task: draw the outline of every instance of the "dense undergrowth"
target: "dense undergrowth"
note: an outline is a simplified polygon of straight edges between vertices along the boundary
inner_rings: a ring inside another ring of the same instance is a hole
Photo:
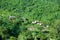
[[[0,40],[60,40],[60,0],[0,0]],[[39,21],[36,23],[31,23],[35,21]]]

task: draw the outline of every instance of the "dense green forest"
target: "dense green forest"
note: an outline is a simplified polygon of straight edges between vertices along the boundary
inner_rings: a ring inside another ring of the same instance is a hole
[[[60,0],[0,0],[0,40],[60,40]]]

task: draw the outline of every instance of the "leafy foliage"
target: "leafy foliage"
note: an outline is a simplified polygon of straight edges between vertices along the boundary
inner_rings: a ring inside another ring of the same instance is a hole
[[[60,40],[60,28],[59,30],[60,26],[60,13],[59,15],[60,11],[60,0],[0,0],[0,40]],[[36,21],[37,19],[38,22],[33,24],[32,22]],[[12,17],[12,21],[11,19]]]

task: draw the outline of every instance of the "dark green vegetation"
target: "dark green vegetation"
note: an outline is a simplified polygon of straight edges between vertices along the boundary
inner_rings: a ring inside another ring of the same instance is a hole
[[[60,40],[60,0],[0,0],[0,40]],[[33,22],[34,20],[38,20],[39,22],[37,23],[41,23],[40,22],[44,25],[35,24],[32,24],[32,20]]]

